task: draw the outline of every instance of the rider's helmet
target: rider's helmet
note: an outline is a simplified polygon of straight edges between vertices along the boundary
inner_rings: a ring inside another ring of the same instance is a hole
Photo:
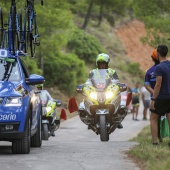
[[[110,58],[109,55],[105,54],[106,53],[102,53],[98,55],[96,59],[96,64],[98,68],[100,68],[99,65],[101,63],[106,63],[106,70],[108,67],[110,62]]]
[[[37,89],[39,90],[43,90],[43,84],[40,84],[36,85]]]

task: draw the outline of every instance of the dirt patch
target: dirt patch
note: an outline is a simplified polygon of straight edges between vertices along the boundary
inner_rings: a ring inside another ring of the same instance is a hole
[[[133,20],[133,21],[126,23],[117,28],[116,33],[116,34],[122,43],[124,47],[128,57],[130,58],[132,62],[136,62],[140,64],[140,68],[143,70],[146,70],[153,65],[153,63],[150,56],[154,48],[148,45],[144,45],[140,40],[140,38],[146,35],[145,24],[137,20]]]

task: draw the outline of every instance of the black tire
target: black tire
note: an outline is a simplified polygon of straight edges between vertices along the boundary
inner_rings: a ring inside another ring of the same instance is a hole
[[[17,15],[18,17],[18,28],[17,33],[18,31],[18,35],[19,39],[18,37],[19,41],[19,50],[21,50],[21,45],[23,41],[21,40],[23,39],[22,35],[23,31],[22,24],[22,12],[20,9]]]
[[[30,43],[29,41],[30,49],[30,54],[33,59],[35,56],[35,47],[33,35],[34,34],[30,33],[30,39],[29,37]]]
[[[3,21],[3,17],[2,8],[0,8],[0,48],[2,48],[3,35],[4,31],[4,26],[3,23],[4,25]]]
[[[14,52],[13,53],[14,56],[16,51],[19,47],[19,40],[17,34],[16,18],[16,8],[17,7],[13,6],[11,8],[10,14],[11,12],[11,23],[9,23],[13,25],[11,25],[12,31],[12,49],[10,49]]]
[[[41,117],[42,113],[41,111],[39,119],[37,132],[31,137],[31,147],[41,147],[42,143],[42,115]]]
[[[24,138],[19,140],[13,141],[12,144],[12,152],[15,154],[28,154],[30,151],[30,145],[31,129],[31,123],[30,118],[29,118],[26,123],[26,128],[24,134],[25,132],[24,137]]]
[[[42,134],[43,136],[43,140],[48,140],[49,138],[48,125],[49,124],[42,124],[42,128],[43,132]]]
[[[100,137],[101,141],[108,141],[109,139],[109,134],[107,133],[106,120],[105,121],[106,117],[105,115],[100,115],[99,119],[100,125]]]
[[[28,8],[25,8],[24,22],[23,31],[23,39],[22,39],[24,46],[23,44],[23,49],[21,49],[25,52],[23,53],[28,53],[28,49],[29,39],[30,35],[29,37],[30,31],[30,25],[29,27],[30,23],[29,25],[30,21],[29,23],[29,17]]]

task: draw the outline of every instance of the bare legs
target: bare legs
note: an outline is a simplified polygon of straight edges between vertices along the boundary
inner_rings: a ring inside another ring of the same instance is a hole
[[[151,113],[150,118],[150,124],[152,137],[152,141],[153,143],[157,143],[157,137],[158,137],[160,141],[160,133],[158,131],[158,121],[159,115],[155,114],[156,113]],[[167,113],[166,116],[168,120],[169,128],[169,132],[170,130],[170,113]]]
[[[143,113],[143,120],[147,120],[147,112],[148,108],[144,108]]]
[[[132,119],[135,120],[139,120],[137,119],[138,115],[139,105],[135,105],[134,107],[133,105],[132,114]]]
[[[157,143],[158,131],[158,117],[160,116],[154,113],[151,113],[150,118],[150,125],[152,137],[152,141],[153,143]]]

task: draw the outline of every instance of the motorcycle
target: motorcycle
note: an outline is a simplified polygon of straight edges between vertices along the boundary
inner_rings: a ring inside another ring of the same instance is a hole
[[[59,100],[50,99],[47,104],[46,107],[41,108],[43,109],[42,114],[42,139],[44,140],[48,140],[50,136],[55,136],[54,132],[60,127],[60,120],[57,120],[56,117],[56,111],[57,107],[61,106],[61,101]],[[62,109],[60,115],[60,119],[63,118],[61,119],[66,119],[66,114],[64,109]]]
[[[107,69],[99,69],[92,75],[91,84],[86,84],[77,86],[76,92],[83,94],[84,98],[83,102],[80,103],[79,108],[78,107],[75,98],[70,98],[68,108],[71,114],[73,112],[77,110],[81,121],[87,125],[88,125],[88,129],[90,129],[96,133],[97,135],[100,134],[100,140],[103,141],[109,141],[109,136],[117,127],[119,123],[121,123],[127,114],[127,107],[130,102],[132,97],[132,93],[129,93],[127,98],[126,105],[121,105],[121,97],[120,93],[124,91],[127,89],[126,85],[122,83],[118,84],[114,84],[111,79],[108,73]]]

